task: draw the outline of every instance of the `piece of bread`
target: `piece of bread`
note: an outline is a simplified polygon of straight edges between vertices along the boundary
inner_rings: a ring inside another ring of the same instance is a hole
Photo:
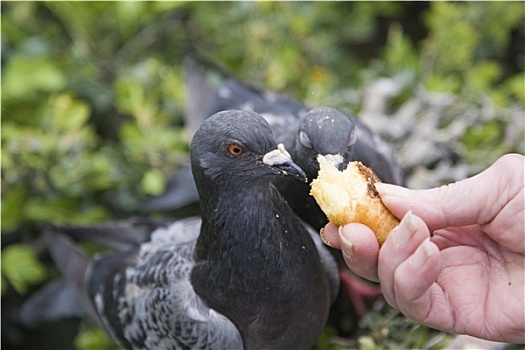
[[[356,161],[349,163],[344,171],[338,170],[333,159],[318,155],[320,170],[317,178],[312,181],[310,194],[314,197],[320,207],[327,216],[330,222],[337,226],[342,226],[349,223],[362,223],[374,231],[380,245],[384,243],[389,232],[399,224],[399,220],[384,206],[375,188],[375,183],[381,182],[372,170],[361,163]]]

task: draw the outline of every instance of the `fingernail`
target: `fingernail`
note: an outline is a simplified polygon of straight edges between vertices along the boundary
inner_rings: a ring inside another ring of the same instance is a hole
[[[342,231],[344,227],[340,226],[338,232],[339,230],[339,235],[341,246],[342,253],[346,258],[350,260],[354,260],[355,256],[353,248],[353,243],[350,242],[345,236]]]
[[[417,229],[417,225],[413,215],[411,211],[408,211],[400,222],[399,226],[394,229],[392,233],[393,235],[393,240],[395,244],[398,248],[403,246],[410,240]]]
[[[323,242],[327,245],[333,248],[334,248],[328,240],[326,240],[326,238],[324,234],[325,229],[324,227],[320,229],[320,236]]]
[[[418,268],[422,266],[432,255],[433,254],[432,245],[430,238],[426,238],[423,242],[413,255],[408,260],[410,265],[416,268]]]
[[[410,190],[406,188],[400,186],[394,185],[378,182],[379,183],[375,183],[375,187],[381,196],[389,196],[404,197],[408,197],[410,194]]]

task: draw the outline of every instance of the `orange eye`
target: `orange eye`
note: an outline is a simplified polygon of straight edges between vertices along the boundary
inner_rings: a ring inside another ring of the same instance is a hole
[[[232,155],[237,156],[242,154],[244,150],[243,149],[240,145],[236,144],[230,144],[227,149],[228,152]]]

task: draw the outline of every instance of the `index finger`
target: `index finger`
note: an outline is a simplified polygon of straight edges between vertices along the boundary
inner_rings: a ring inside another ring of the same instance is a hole
[[[497,220],[497,224],[492,225],[494,229],[486,232],[505,246],[514,250],[523,251],[525,243],[522,236],[515,232],[523,232],[523,219],[524,211],[523,198],[525,157],[515,154],[510,154],[502,157],[486,170],[473,177],[444,186],[427,190],[411,190],[397,186],[385,184],[375,184],[384,204],[398,217],[403,217],[410,209],[416,215],[423,219],[431,231],[443,228],[465,226],[474,224],[485,225]]]

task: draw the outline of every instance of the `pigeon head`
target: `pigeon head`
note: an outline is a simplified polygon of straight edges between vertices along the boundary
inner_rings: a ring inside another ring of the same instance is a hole
[[[316,176],[319,169],[319,165],[317,161],[317,155],[340,155],[342,161],[341,166],[352,159],[353,151],[353,147],[357,141],[357,132],[354,123],[350,117],[335,109],[326,107],[319,107],[311,110],[304,115],[297,134],[295,144],[297,155],[298,163],[305,171],[308,177]]]
[[[277,146],[269,125],[264,118],[255,112],[230,110],[216,113],[205,121],[194,135],[191,145],[191,153],[192,169],[198,188],[205,190],[211,189],[205,183],[215,187],[218,181],[223,185],[238,186],[242,184],[247,184],[264,179],[268,176],[283,176],[290,175],[301,180],[306,181],[305,175],[302,169],[294,163],[282,145]]]

